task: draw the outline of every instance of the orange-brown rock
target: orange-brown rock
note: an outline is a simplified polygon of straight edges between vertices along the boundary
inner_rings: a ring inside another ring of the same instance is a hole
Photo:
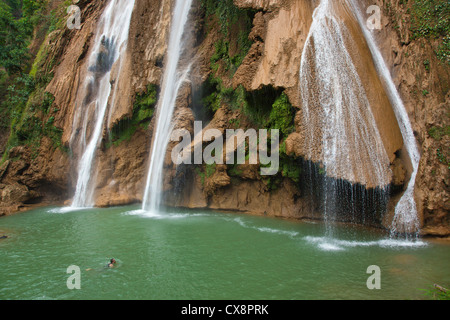
[[[439,154],[449,149],[449,137],[445,135],[439,139],[429,134],[435,128],[445,128],[449,123],[448,117],[450,101],[448,92],[449,72],[437,59],[431,42],[423,40],[410,40],[408,22],[383,13],[381,30],[374,32],[408,112],[422,152],[422,159],[417,180],[417,202],[424,226],[422,233],[442,237],[449,234],[449,192],[450,171]],[[242,85],[249,93],[267,87],[284,90],[297,111],[295,119],[296,128],[286,141],[286,152],[300,159],[305,155],[303,140],[305,129],[301,122],[302,106],[299,79],[300,63],[304,46],[312,21],[312,14],[319,1],[301,0],[234,0],[235,6],[257,10],[249,37],[254,43],[232,79],[220,66],[217,75],[227,87]],[[270,192],[258,173],[258,166],[244,165],[237,166],[240,177],[230,177],[225,166],[216,165],[216,171],[209,177],[202,177],[192,168],[174,167],[170,160],[171,143],[166,154],[165,191],[176,187],[176,176],[183,170],[184,187],[180,190],[178,199],[168,198],[168,205],[238,211],[255,214],[299,218],[320,218],[319,213],[310,211],[309,201],[291,180],[285,178],[277,190]],[[167,0],[136,0],[131,24],[126,62],[120,70],[116,64],[112,70],[112,85],[118,88],[116,100],[109,103],[115,106],[104,125],[109,128],[132,115],[135,95],[145,91],[149,84],[160,84],[165,61],[173,1]],[[76,158],[54,146],[50,138],[43,138],[36,152],[27,147],[18,147],[10,150],[10,159],[0,167],[0,215],[18,210],[37,199],[60,201],[71,197],[77,179]],[[44,41],[51,52],[47,64],[54,59],[53,79],[45,90],[55,95],[55,126],[64,130],[62,140],[64,146],[68,147],[72,138],[78,134],[81,125],[74,116],[83,99],[82,90],[87,68],[87,58],[92,50],[95,31],[106,0],[91,1],[83,0],[78,3],[82,11],[82,30],[63,29],[49,34]],[[130,139],[117,144],[108,145],[108,131],[104,130],[102,146],[98,151],[95,171],[97,175],[96,196],[98,206],[122,205],[141,201],[147,172],[150,146],[154,124],[154,118],[148,128],[139,127]],[[391,107],[371,59],[370,53],[353,18],[345,8],[344,2],[338,2],[337,6],[341,19],[345,20],[356,44],[351,54],[367,92],[377,124],[393,170],[393,184],[399,187],[408,181],[410,170],[402,145],[403,141]],[[211,73],[211,58],[215,52],[215,44],[221,37],[218,23],[205,32],[202,14],[201,1],[194,1],[186,42],[189,48],[182,56],[182,65],[192,61],[190,83],[184,85],[177,100],[174,122],[176,128],[185,128],[192,133],[195,116],[192,109],[193,91],[202,85]],[[241,113],[224,105],[215,114],[207,128],[216,128],[223,133],[239,120],[242,128],[250,127]],[[407,17],[408,4],[400,0],[389,1],[392,10]],[[384,8],[386,1],[379,0],[371,1],[365,0],[360,7],[374,3]],[[422,65],[425,60],[429,61],[429,71]],[[236,52],[236,43],[232,43],[229,50]],[[0,151],[5,143],[0,136]],[[194,53],[194,57],[189,57],[189,49]],[[87,115],[91,124],[93,115]]]
[[[215,170],[215,172],[211,175],[213,176],[208,177],[205,179],[205,183],[204,192],[207,197],[215,194],[217,190],[229,185],[231,182],[231,180],[227,173],[227,166],[225,165],[216,165]]]
[[[24,203],[30,200],[31,196],[30,192],[26,186],[18,184],[11,184],[3,187],[1,191],[1,196],[0,198],[3,205],[13,205],[19,203]]]

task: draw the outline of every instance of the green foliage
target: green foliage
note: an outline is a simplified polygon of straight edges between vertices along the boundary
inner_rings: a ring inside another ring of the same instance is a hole
[[[158,88],[156,85],[151,84],[147,88],[146,92],[137,95],[136,98],[133,109],[133,116],[134,122],[139,123],[143,122],[148,121],[152,118],[154,112],[154,108],[157,102]]]
[[[206,96],[202,100],[203,105],[212,112],[216,112],[224,103],[230,106],[234,105],[235,96],[235,92],[232,88],[228,88],[223,85],[223,81],[219,78],[215,78],[211,74],[203,86],[202,90]]]
[[[215,45],[215,52],[211,58],[211,68],[214,73],[216,73],[220,67],[220,63],[224,63],[225,65],[225,71],[229,71],[231,63],[230,62],[230,58],[228,53],[229,51],[229,43],[223,39],[220,39]]]
[[[220,25],[220,30],[224,36],[228,36],[231,27],[237,24],[242,16],[247,14],[250,11],[238,8],[234,5],[233,0],[219,0],[221,1],[213,0],[203,0],[202,6],[206,11],[206,15],[209,16],[215,15],[219,19]],[[252,21],[249,22],[252,23]]]
[[[149,85],[145,92],[136,95],[135,102],[133,108],[133,114],[131,118],[126,118],[118,122],[110,131],[110,140],[106,147],[113,145],[117,146],[126,141],[130,141],[139,127],[145,127],[149,124],[154,113],[154,108],[157,102],[158,88],[156,85]]]
[[[233,0],[202,0],[202,6],[209,21],[207,29],[211,29],[211,21],[217,21],[219,25],[222,38],[217,42],[215,47],[216,51],[211,60],[211,67],[214,73],[218,70],[220,64],[224,64],[224,69],[229,72],[230,77],[234,74],[247,54],[252,44],[249,37],[253,24],[253,17],[255,13],[253,10],[239,8],[234,5]]]
[[[285,142],[280,144],[280,148],[279,152],[280,156],[279,161],[279,174],[272,176],[264,177],[263,180],[270,191],[277,190],[283,181],[283,178],[287,178],[294,182],[295,184],[299,184],[301,181],[302,170],[302,166],[298,159],[292,156],[286,155],[286,147]],[[265,165],[268,167],[269,165]]]
[[[50,71],[52,67],[52,65],[47,66],[47,67],[44,71],[44,68],[45,64],[48,58],[49,53],[48,50],[49,50],[48,45],[47,47],[45,43],[43,43],[39,50],[33,63],[29,74],[39,82],[41,82],[44,84],[49,82],[49,80],[46,76]]]
[[[204,85],[202,90],[206,96],[203,100],[204,105],[215,113],[224,103],[233,110],[238,110],[250,120],[256,127],[280,130],[280,139],[286,139],[290,133],[294,132],[294,122],[295,110],[289,101],[287,95],[270,87],[264,88],[257,92],[247,93],[243,87],[239,86],[236,90],[224,87],[220,79],[210,76]],[[280,148],[280,172],[277,176],[263,178],[270,190],[276,190],[284,178],[288,178],[297,184],[300,180],[301,172],[301,167],[296,159],[287,155],[284,142]],[[227,170],[229,175],[234,178],[240,177],[242,173],[237,165],[229,165]],[[208,167],[203,174],[202,179],[211,175],[216,170]],[[240,123],[240,119],[233,119],[228,123],[236,129]]]
[[[242,85],[235,89],[225,86],[223,78],[227,76],[231,78],[241,64],[250,49],[252,43],[249,39],[255,11],[240,9],[234,5],[233,0],[203,0],[202,5],[205,12],[207,24],[206,30],[217,28],[217,23],[220,28],[221,38],[215,43],[215,51],[210,60],[212,72],[200,90],[203,95],[202,102],[205,108],[214,113],[225,104],[232,110],[239,110],[241,114],[257,128],[278,129],[282,140],[294,131],[294,119],[295,111],[289,101],[287,95],[271,87],[266,87],[250,93],[246,91]],[[300,181],[301,169],[295,158],[286,156],[284,143],[280,151],[280,173],[276,176],[264,178],[269,189],[274,191],[286,177],[297,183]],[[198,167],[195,172],[201,177],[203,185],[206,178],[215,173],[215,168],[208,166],[203,171]],[[227,172],[234,179],[238,179],[242,173],[238,165],[229,165]],[[240,119],[234,119],[229,124],[236,129],[241,123]]]
[[[0,92],[0,96],[3,96],[6,86],[8,78],[8,75],[5,69],[1,69],[0,67],[0,88],[2,91]]]
[[[129,120],[122,120],[111,129],[110,134],[110,140],[107,144],[106,147],[108,148],[112,146],[112,145],[117,146],[126,141],[130,141],[133,136],[137,130],[138,126],[131,124]]]
[[[282,140],[288,137],[289,134],[293,132],[295,127],[294,124],[295,110],[291,104],[287,95],[270,87],[266,87],[259,91],[248,94],[245,97],[246,102],[241,104],[243,113],[256,125],[262,128],[277,129],[280,131],[280,137]]]
[[[255,125],[260,128],[265,128],[269,126],[270,113],[272,112],[273,104],[276,100],[280,93],[271,87],[265,87],[260,90],[244,94],[243,99],[247,102],[243,104],[241,109],[244,115]]]
[[[51,106],[52,106],[55,99],[55,98],[52,94],[48,92],[44,92],[43,103],[42,101],[41,108],[45,114],[48,114]]]
[[[54,100],[54,96],[48,92],[45,91],[45,88],[39,87],[34,90],[29,97],[26,106],[25,113],[32,113],[36,111],[39,111],[46,115],[49,113],[50,109],[53,104]]]
[[[230,119],[229,122],[230,126],[236,129],[239,128],[240,124],[240,121],[242,120],[238,119]]]
[[[10,7],[11,11],[11,12],[16,19],[20,18],[22,14],[22,1],[20,0],[3,0],[4,3]]]
[[[300,177],[302,172],[301,167],[297,164],[296,164],[294,159],[290,158],[287,158],[287,160],[283,161],[281,170],[283,178],[284,177],[289,178],[293,181],[297,183],[301,182],[300,181]]]
[[[5,2],[1,1],[0,4],[0,67],[5,68],[9,75],[20,73],[26,66],[30,56],[28,50],[28,39],[32,30],[27,24],[25,18],[17,20],[12,14],[12,10]]]
[[[275,102],[273,105],[272,110],[270,114],[269,120],[269,124],[270,128],[280,130],[281,136],[286,137],[295,130],[294,121],[295,111],[292,105],[291,105],[287,96],[284,92]]]
[[[205,176],[206,178],[205,174],[200,167],[196,166],[198,167],[195,167],[195,173],[200,177],[202,186],[204,186],[205,182]]]
[[[2,115],[0,122],[1,127],[10,127],[10,135],[3,158],[7,157],[10,148],[20,145],[30,146],[36,158],[42,136],[48,136],[52,141],[54,146],[64,149],[61,142],[62,130],[54,126],[55,116],[49,114],[55,98],[49,93],[44,90],[53,76],[51,72],[54,63],[48,61],[49,57],[48,47],[44,43],[41,47],[29,74],[27,74],[31,63],[31,56],[28,47],[33,37],[41,41],[49,30],[53,14],[53,20],[61,20],[65,15],[65,5],[69,2],[66,1],[59,6],[57,12],[48,13],[48,0],[2,0],[0,4],[0,108]]]
[[[422,289],[420,290],[424,291],[424,295],[434,300],[450,300],[450,293],[448,290],[444,290],[444,291],[439,289],[435,286],[434,286],[429,289]]]
[[[7,151],[16,146],[25,145],[30,147],[32,151],[32,157],[36,158],[42,137],[46,136],[50,138],[54,146],[66,151],[61,142],[63,130],[54,126],[55,117],[53,116],[48,117],[47,121],[43,121],[42,114],[42,110],[49,110],[54,98],[50,93],[46,92],[42,96],[41,106],[36,106],[38,110],[28,110],[27,112],[17,113],[17,117],[13,118],[11,126],[11,134],[7,146]]]
[[[46,17],[46,24],[47,32],[50,33],[56,30],[60,30],[65,27],[66,23],[66,11],[68,7],[72,4],[72,0],[65,0],[64,2],[60,4],[57,8],[51,11],[50,12]]]
[[[450,5],[448,1],[436,0],[415,0],[412,6],[412,10],[410,11],[412,20],[411,30],[413,38],[415,39],[423,37],[438,37],[448,35],[450,19]]]
[[[442,41],[442,43],[438,48],[436,52],[437,55],[440,60],[444,62],[446,61],[448,65],[449,63],[450,65],[450,35],[446,34],[448,35],[444,37]]]
[[[35,87],[34,80],[27,75],[23,74],[23,75],[16,77],[11,85],[9,85],[4,96],[3,101],[0,106],[2,112],[2,116],[0,120],[0,126],[7,128],[11,125],[13,127],[21,120],[22,114],[26,107],[26,105],[30,95],[33,91]]]
[[[293,157],[286,154],[286,144],[284,141],[280,146],[280,166],[281,174],[282,176],[290,179],[296,183],[299,183],[302,171],[302,167],[299,164],[297,159]]]
[[[450,126],[440,127],[441,126],[437,126],[433,127],[428,130],[428,134],[434,139],[438,141],[439,141],[445,136],[450,136]]]
[[[216,164],[214,163],[212,164],[206,164],[206,166],[205,173],[207,178],[211,177],[215,172],[216,170]]]
[[[414,0],[410,11],[411,17],[411,26],[410,30],[412,34],[412,39],[426,38],[429,39],[440,39],[440,43],[436,52],[437,55],[441,61],[450,64],[450,2],[446,0]]]
[[[230,177],[240,177],[242,175],[242,171],[240,170],[239,169],[238,165],[234,164],[227,166],[227,172]]]
[[[28,66],[31,56],[28,49],[28,46],[36,26],[43,21],[43,13],[48,2],[47,0],[10,0],[10,1],[0,1],[0,66],[4,67],[8,72],[8,74],[19,74]]]
[[[276,175],[274,176],[268,176],[263,178],[264,183],[266,184],[267,188],[269,191],[273,191],[277,190],[282,182],[280,175]]]
[[[436,154],[439,161],[440,162],[445,165],[448,166],[449,171],[450,169],[450,159],[444,152],[440,150],[442,149],[437,149],[437,150]]]

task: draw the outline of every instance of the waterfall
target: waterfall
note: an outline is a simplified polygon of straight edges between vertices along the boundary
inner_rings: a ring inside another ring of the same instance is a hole
[[[165,68],[164,73],[160,96],[157,108],[155,129],[154,130],[150,161],[144,196],[142,209],[147,212],[156,213],[160,206],[162,195],[163,177],[164,161],[170,136],[173,128],[172,121],[173,114],[175,107],[178,90],[186,78],[189,71],[189,67],[183,71],[178,70],[178,66],[183,46],[182,38],[190,9],[192,4],[192,0],[176,0],[176,2],[173,14]]]
[[[82,155],[78,165],[78,177],[75,194],[72,204],[72,208],[90,207],[94,205],[94,193],[96,174],[93,170],[97,151],[103,135],[105,118],[108,109],[113,110],[114,97],[115,93],[111,86],[111,68],[117,61],[119,65],[119,75],[123,59],[120,59],[127,49],[127,45],[130,23],[135,0],[110,0],[100,19],[95,38],[95,45],[89,57],[87,75],[84,81],[83,101],[74,119],[75,132],[71,135],[73,140],[76,132],[77,122],[82,121],[81,135],[78,142]],[[92,125],[89,118],[92,114]]]
[[[300,70],[300,79],[305,145],[305,157],[309,162],[320,163],[322,174],[327,177],[322,179],[322,202],[321,206],[325,221],[335,220],[343,188],[348,188],[342,181],[348,181],[352,184],[350,191],[351,202],[355,198],[353,191],[367,188],[385,191],[391,180],[392,173],[389,168],[390,162],[379,132],[367,95],[348,48],[354,46],[354,41],[343,20],[337,15],[334,0],[322,0],[314,12],[312,24],[303,51]],[[363,187],[355,189],[356,184]]]
[[[372,34],[365,25],[365,20],[355,0],[351,0],[351,4],[356,15],[359,23],[372,54],[377,70],[384,83],[396,116],[404,141],[406,149],[412,165],[412,173],[405,192],[397,204],[395,209],[395,213],[391,228],[391,236],[395,236],[400,233],[417,236],[420,228],[420,224],[414,197],[414,190],[421,157],[407,111],[393,81],[392,77],[384,59]]]

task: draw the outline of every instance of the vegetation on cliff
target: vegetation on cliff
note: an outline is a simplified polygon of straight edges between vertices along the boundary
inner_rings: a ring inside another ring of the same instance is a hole
[[[278,129],[280,133],[280,173],[273,177],[266,177],[262,179],[267,185],[269,190],[276,190],[284,178],[289,178],[295,183],[299,183],[301,169],[297,159],[287,155],[284,142],[295,129],[294,123],[295,111],[283,89],[275,89],[269,86],[253,92],[247,92],[241,84],[234,89],[229,80],[233,77],[253,44],[249,37],[253,27],[253,21],[256,11],[251,9],[241,9],[235,6],[232,0],[221,1],[203,0],[202,5],[205,11],[207,30],[220,30],[221,39],[215,43],[215,51],[210,60],[210,74],[202,89],[204,107],[212,113],[216,112],[224,105],[230,109],[239,112],[240,117],[230,120],[230,128],[234,129],[238,128],[247,129],[251,128],[262,129]],[[243,172],[238,165],[228,165],[228,174],[235,179],[241,177]],[[203,185],[206,178],[210,177],[214,168],[207,168],[208,174],[204,174],[198,168]]]
[[[217,72],[219,61],[225,64],[225,70],[229,71],[232,76],[244,59],[252,44],[248,37],[251,30],[255,11],[247,9],[241,9],[235,6],[232,0],[225,0],[221,1],[211,0],[203,0],[202,4],[207,20],[207,29],[213,28],[213,24],[218,23],[222,35],[222,39],[216,43],[216,52],[211,59],[212,69]]]
[[[136,95],[135,101],[133,107],[133,112],[131,116],[123,119],[113,126],[109,133],[109,140],[106,147],[113,145],[117,146],[124,141],[128,141],[132,138],[136,131],[140,128],[146,129],[152,119],[157,101],[158,91],[158,86],[151,84],[147,86],[146,91]]]
[[[408,11],[411,16],[411,27],[412,39],[424,38],[431,39],[437,39],[439,44],[436,50],[436,54],[441,61],[450,65],[450,1],[422,0],[414,0],[412,6]]]
[[[2,115],[0,122],[0,126],[8,130],[9,138],[2,157],[3,162],[8,156],[9,150],[17,146],[25,145],[31,149],[33,157],[36,157],[43,136],[49,137],[55,146],[64,149],[61,143],[62,130],[54,125],[55,114],[58,110],[52,107],[54,97],[44,89],[53,77],[52,69],[56,63],[45,40],[48,35],[62,26],[67,1],[61,1],[55,10],[50,10],[49,1],[45,0],[34,1],[30,0],[10,0],[0,2],[0,58],[0,108]]]

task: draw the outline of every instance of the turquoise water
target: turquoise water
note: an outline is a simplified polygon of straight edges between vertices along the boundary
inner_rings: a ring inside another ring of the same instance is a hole
[[[426,299],[423,289],[429,289],[435,282],[447,287],[450,283],[450,248],[448,244],[423,240],[414,243],[388,240],[382,231],[337,224],[334,234],[335,239],[324,239],[325,229],[322,223],[310,223],[216,212],[172,210],[157,216],[144,215],[134,207],[66,211],[56,208],[44,208],[0,219],[0,235],[7,234],[10,238],[0,241],[0,299],[193,299],[197,300],[240,299],[270,300],[301,299]],[[380,266],[381,290],[369,290],[366,284],[368,277],[367,268],[372,265]],[[70,265],[79,265],[81,290],[69,290],[66,283],[71,274],[66,273]],[[119,262],[112,270],[105,267],[111,256]]]

